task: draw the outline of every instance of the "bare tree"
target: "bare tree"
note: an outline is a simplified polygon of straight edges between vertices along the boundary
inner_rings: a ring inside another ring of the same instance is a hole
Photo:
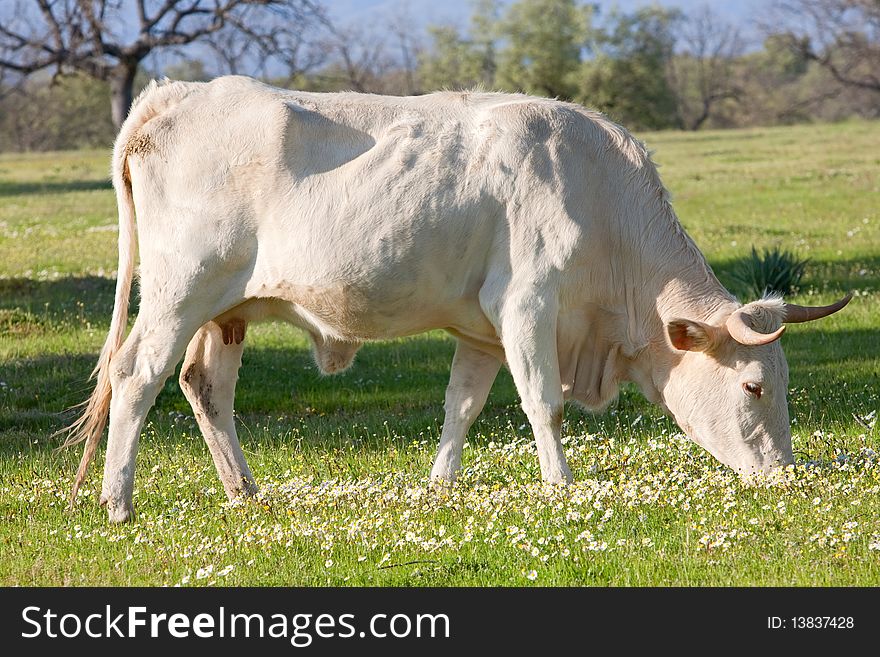
[[[399,6],[397,13],[390,22],[389,28],[397,42],[400,54],[400,63],[402,70],[404,86],[403,93],[409,96],[418,92],[415,76],[420,48],[416,38],[416,30],[408,2]]]
[[[697,131],[708,119],[716,105],[723,100],[738,98],[742,93],[737,83],[733,68],[734,59],[743,53],[743,43],[738,29],[718,17],[709,7],[704,5],[697,13],[682,23],[680,37],[681,50],[671,61],[669,71],[670,82],[678,99],[680,116],[685,128]]]
[[[418,64],[423,47],[420,36],[407,2],[400,2],[385,8],[368,23],[348,21],[332,23],[327,17],[321,21],[322,36],[317,42],[323,55],[322,67],[309,75],[305,83],[316,89],[325,90],[350,89],[358,92],[413,95],[420,92],[417,76]]]
[[[25,76],[37,71],[54,68],[57,76],[76,70],[110,84],[112,117],[118,127],[124,120],[132,100],[134,78],[139,65],[150,53],[162,49],[182,48],[205,42],[210,36],[243,37],[248,47],[236,52],[236,56],[277,56],[283,59],[295,53],[301,42],[302,26],[321,11],[315,0],[18,0],[4,3],[4,9],[0,9],[0,68]]]
[[[319,42],[326,59],[331,63],[314,76],[316,82],[327,88],[341,86],[359,92],[377,92],[382,78],[392,65],[391,59],[387,51],[386,37],[361,26],[336,26],[327,22],[325,26],[326,36]]]
[[[222,72],[231,74],[256,73],[266,76],[274,73],[271,64],[279,64],[287,74],[290,81],[324,63],[326,59],[325,53],[317,46],[316,37],[331,24],[316,2],[302,2],[293,16],[288,16],[289,12],[263,11],[256,15],[254,11],[231,15],[227,20],[227,28],[206,36],[206,43],[217,55]],[[294,4],[288,0],[285,4]]]
[[[845,85],[880,93],[880,0],[776,0],[773,23],[764,25],[765,31],[771,34],[778,34],[782,31],[789,47],[799,55],[817,63],[824,68],[839,82]]]

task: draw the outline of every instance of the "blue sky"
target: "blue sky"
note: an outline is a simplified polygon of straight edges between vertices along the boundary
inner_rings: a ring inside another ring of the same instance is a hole
[[[401,7],[407,7],[414,20],[423,25],[434,23],[450,23],[464,27],[471,13],[472,0],[324,0],[323,5],[328,8],[332,16],[345,22],[369,23],[382,20],[398,12]],[[615,6],[627,11],[646,4],[657,4],[667,7],[678,7],[687,13],[707,4],[718,14],[746,28],[752,17],[760,11],[765,2],[761,0],[718,1],[704,0],[622,0],[601,1],[597,3],[602,13],[606,13]]]

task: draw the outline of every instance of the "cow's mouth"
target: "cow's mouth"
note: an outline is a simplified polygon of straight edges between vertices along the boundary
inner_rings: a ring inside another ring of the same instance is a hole
[[[736,471],[741,472],[743,469],[736,466],[718,452],[709,441],[704,440],[699,433],[691,425],[686,425],[685,430],[685,434],[690,440],[704,449],[720,463]]]
[[[685,433],[689,439],[707,451],[718,461],[741,475],[766,474],[777,468],[786,466],[794,463],[793,457],[784,453],[773,459],[767,458],[765,454],[752,454],[753,458],[749,460],[746,454],[747,462],[735,463],[717,451],[710,442],[703,439],[698,431],[688,426]]]

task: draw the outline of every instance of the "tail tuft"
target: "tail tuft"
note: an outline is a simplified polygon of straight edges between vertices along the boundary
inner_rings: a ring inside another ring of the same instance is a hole
[[[89,399],[79,406],[85,406],[85,410],[73,423],[55,433],[52,437],[64,434],[68,435],[59,449],[67,448],[85,442],[84,452],[72,487],[69,502],[72,507],[102,438],[107,422],[111,398],[111,386],[109,376],[109,363],[111,355],[108,340],[99,358],[99,362],[93,375],[97,375],[96,386]]]

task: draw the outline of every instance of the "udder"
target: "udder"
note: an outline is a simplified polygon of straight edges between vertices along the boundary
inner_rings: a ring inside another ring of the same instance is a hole
[[[241,343],[244,339],[246,324],[271,320],[279,320],[291,323],[307,332],[312,343],[314,359],[322,374],[331,374],[343,372],[350,367],[362,343],[354,340],[343,340],[322,334],[319,327],[305,319],[297,306],[282,299],[251,299],[218,316],[214,321],[223,329],[224,344]]]
[[[313,355],[317,366],[323,374],[333,374],[342,372],[350,367],[361,344],[357,342],[343,342],[331,338],[326,339],[312,335]]]

